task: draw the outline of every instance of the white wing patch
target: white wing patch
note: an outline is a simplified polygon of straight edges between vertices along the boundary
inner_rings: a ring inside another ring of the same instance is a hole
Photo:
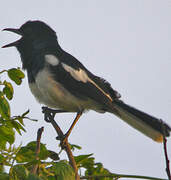
[[[46,62],[47,62],[53,66],[57,66],[59,63],[59,62],[58,58],[53,55],[49,54],[45,55],[45,58]]]
[[[70,73],[72,77],[78,81],[81,81],[85,83],[88,82],[92,83],[97,88],[112,101],[113,101],[113,100],[109,94],[108,94],[99,87],[94,81],[90,79],[85,71],[81,69],[77,70],[73,68],[72,67],[67,65],[63,63],[62,64],[63,68],[68,72]]]
[[[63,68],[68,72],[70,73],[72,77],[78,81],[81,81],[85,83],[90,80],[89,79],[89,78],[86,72],[83,70],[82,69],[76,70],[69,66],[63,63],[62,64]]]

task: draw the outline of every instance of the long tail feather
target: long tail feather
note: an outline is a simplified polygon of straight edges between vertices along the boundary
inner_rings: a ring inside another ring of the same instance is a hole
[[[163,136],[169,136],[170,134],[171,128],[164,122],[160,119],[154,117],[135,108],[128,105],[121,101],[114,101],[113,103],[114,107],[117,111],[117,114],[114,110],[113,113],[119,117],[127,123],[147,136],[158,142],[162,142],[163,140]]]

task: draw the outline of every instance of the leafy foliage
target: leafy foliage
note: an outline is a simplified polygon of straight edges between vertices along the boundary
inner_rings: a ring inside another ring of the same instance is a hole
[[[49,169],[53,172],[55,176],[59,178],[59,180],[74,180],[75,178],[75,174],[72,168],[68,163],[67,161],[61,161],[53,163],[53,166],[50,168]]]
[[[9,144],[13,144],[14,142],[14,133],[15,135],[13,128],[11,127],[1,125],[0,128],[0,140],[2,144],[6,144],[7,141]]]

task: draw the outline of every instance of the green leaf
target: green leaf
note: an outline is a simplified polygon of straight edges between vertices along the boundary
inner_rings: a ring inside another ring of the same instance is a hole
[[[26,131],[21,124],[15,121],[12,121],[13,126],[17,132],[21,135],[21,131],[19,130],[23,130],[25,133]]]
[[[16,159],[16,160],[18,163],[29,162],[35,160],[36,154],[35,156],[36,152],[36,141],[35,141],[28,143],[26,146],[22,147],[21,148],[17,154]],[[40,151],[39,156],[40,160],[44,160],[48,158],[49,154],[48,150],[47,150],[45,145],[41,143],[40,146]]]
[[[82,155],[76,156],[74,157],[76,162],[77,166],[85,167],[85,163],[87,165],[88,164],[92,164],[90,165],[94,164],[94,159],[92,156],[90,159],[90,156],[94,155],[92,154],[88,154],[86,155]]]
[[[59,161],[61,162],[53,163],[53,166],[51,167],[53,172],[56,174],[58,180],[75,180],[75,174],[72,167],[67,163],[64,161]]]
[[[1,165],[0,163],[0,173],[6,172],[5,171],[4,165]]]
[[[3,92],[10,101],[13,97],[13,94],[14,92],[12,84],[9,82],[5,81],[2,83],[6,86],[3,88]]]
[[[0,173],[4,172],[4,163],[6,160],[6,159],[1,153],[0,156]]]
[[[0,155],[0,163],[2,163],[5,158],[4,157],[1,153]]]
[[[47,180],[56,180],[56,177],[54,176],[49,176],[48,175]]]
[[[60,159],[58,154],[56,152],[49,150],[48,149],[49,153],[49,157],[53,160],[56,161]]]
[[[0,150],[4,150],[6,146],[7,141],[4,140],[0,142]],[[1,136],[0,138],[1,140]]]
[[[4,165],[5,157],[4,156],[0,154],[0,173],[4,172]]]
[[[0,93],[0,113],[2,117],[3,118],[7,120],[10,118],[10,106],[8,102],[5,98],[1,90]]]
[[[82,148],[83,147],[73,144],[69,144],[72,151],[74,151],[76,149],[81,150]]]
[[[15,134],[13,128],[6,126],[1,125],[0,128],[0,141],[1,143],[5,143],[8,142],[9,144],[13,144],[15,139]]]
[[[20,123],[21,124],[24,126],[23,117],[19,116],[16,118]]]
[[[28,110],[22,114],[21,117],[23,118],[31,111],[29,110]]]
[[[9,78],[13,81],[18,85],[20,85],[22,81],[22,79],[25,77],[24,73],[19,69],[13,68],[8,70],[8,74]]]
[[[27,176],[28,176],[29,172],[24,166],[20,165],[15,165],[12,170],[12,172],[13,176],[19,178],[17,179],[21,180],[19,179],[26,180]]]
[[[8,174],[6,173],[0,173],[0,179],[3,180],[9,180],[10,179]]]
[[[29,176],[25,179],[28,180],[44,180],[36,175],[30,174],[29,174]]]
[[[90,175],[94,176],[92,175],[98,175],[96,176],[101,175],[107,175],[111,174],[110,171],[104,168],[102,163],[96,163],[92,166],[87,168],[85,172],[86,177],[87,176]],[[99,179],[104,180],[113,180],[113,177],[102,177]]]
[[[29,113],[29,110],[28,110],[25,112],[20,116],[14,116],[14,120],[18,120],[20,123],[20,124],[24,126],[23,118],[24,119],[29,119],[29,118],[25,116]],[[36,121],[37,121],[37,120],[36,119]]]

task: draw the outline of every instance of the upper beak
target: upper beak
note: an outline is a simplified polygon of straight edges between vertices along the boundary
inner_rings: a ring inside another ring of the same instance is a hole
[[[22,35],[22,31],[21,33],[20,29],[6,28],[7,29],[3,29],[3,31],[9,31],[15,33],[19,35]],[[6,45],[1,48],[3,48],[15,46],[17,46],[19,42],[19,40],[18,40],[14,42]]]

